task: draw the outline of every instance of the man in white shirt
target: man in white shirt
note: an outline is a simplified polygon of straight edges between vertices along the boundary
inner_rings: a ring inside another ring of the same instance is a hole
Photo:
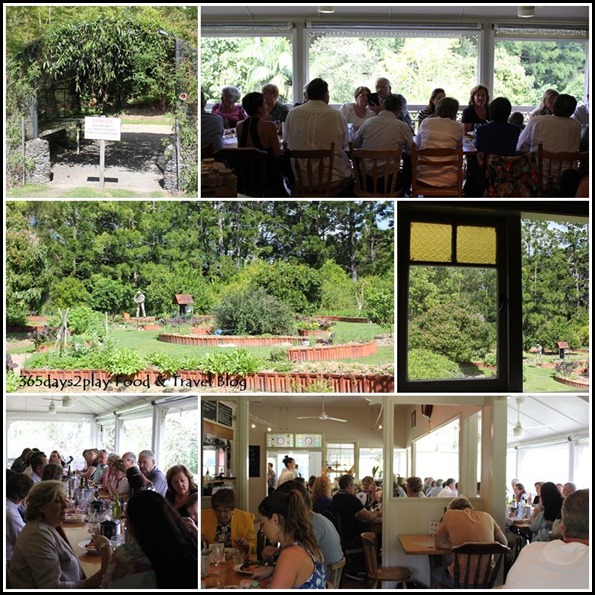
[[[531,118],[520,135],[517,145],[517,151],[537,151],[539,143],[543,144],[543,150],[558,152],[577,151],[580,143],[581,123],[571,118],[576,108],[577,103],[575,98],[566,94],[561,94],[555,100],[553,106],[553,115],[537,116]]]
[[[349,194],[352,187],[353,181],[350,161],[345,151],[348,147],[348,129],[346,120],[342,114],[328,105],[330,98],[327,82],[317,77],[307,85],[307,102],[294,108],[289,112],[284,128],[284,139],[287,143],[289,150],[312,150],[329,149],[331,143],[335,143],[332,182],[341,186],[340,195]]]
[[[585,489],[570,494],[564,501],[562,509],[562,522],[561,529],[565,539],[546,542],[534,542],[523,548],[508,574],[504,588],[518,591],[526,589],[569,590],[589,588],[589,564],[590,560],[589,543],[590,524],[589,519],[589,490]]]

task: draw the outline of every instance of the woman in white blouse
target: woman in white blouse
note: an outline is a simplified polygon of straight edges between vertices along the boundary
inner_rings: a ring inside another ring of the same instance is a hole
[[[348,124],[352,124],[354,132],[356,132],[365,120],[376,115],[374,112],[369,109],[368,102],[368,96],[371,92],[370,89],[364,86],[359,86],[354,92],[355,102],[344,103],[339,109],[340,113],[344,116]]]

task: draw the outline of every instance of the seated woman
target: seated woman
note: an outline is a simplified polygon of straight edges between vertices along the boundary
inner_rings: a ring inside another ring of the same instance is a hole
[[[236,508],[236,497],[233,489],[223,488],[216,491],[211,497],[211,509],[201,510],[201,530],[202,534],[209,544],[214,543],[224,543],[226,547],[236,547],[248,554],[256,552],[256,533],[254,525],[254,514]]]
[[[444,97],[438,104],[436,110],[436,117],[428,118],[422,121],[415,139],[415,143],[418,149],[435,148],[446,148],[455,149],[463,143],[463,127],[456,120],[459,104],[458,100],[450,97]],[[437,167],[433,166],[418,166],[417,180],[432,186],[443,187],[456,185],[457,173],[454,166]]]
[[[374,509],[381,504],[382,496],[381,490],[379,490],[374,479],[370,476],[365,476],[362,480],[362,490],[366,493],[367,497],[364,507],[369,510],[373,510]]]
[[[53,450],[50,455],[49,459],[48,460],[48,464],[56,464],[64,468],[66,465],[65,461],[57,450]]]
[[[112,497],[117,493],[118,493],[120,497],[128,497],[130,493],[130,485],[126,474],[127,470],[126,464],[123,459],[117,458],[112,465],[112,479],[109,486],[109,490]]]
[[[541,485],[540,494],[540,502],[535,508],[530,521],[529,527],[533,534],[533,541],[549,541],[560,536],[559,526],[561,517],[561,510],[564,499],[555,484],[551,482],[546,482]]]
[[[174,465],[166,472],[166,477],[168,488],[165,496],[167,500],[181,516],[187,517],[189,514],[187,507],[187,501],[190,494],[198,492],[198,488],[195,484],[193,474],[183,465]]]
[[[552,89],[547,89],[544,94],[540,103],[534,110],[529,113],[528,119],[541,115],[553,115],[553,104],[555,100],[559,94],[556,90]]]
[[[478,85],[472,88],[468,105],[462,112],[462,121],[465,135],[466,134],[484,124],[489,120],[489,114],[488,107],[490,100],[488,88],[482,85]]]
[[[431,117],[435,115],[436,107],[440,100],[446,96],[444,89],[440,88],[435,88],[432,92],[427,106],[421,110],[418,115],[418,127],[425,118]]]
[[[10,566],[9,581],[12,589],[74,589],[99,588],[111,556],[110,542],[105,536],[95,536],[94,544],[101,556],[101,565],[99,570],[89,578],[85,578],[78,559],[62,528],[67,504],[62,481],[48,480],[39,482],[32,487],[26,501],[26,524],[17,539]]]
[[[240,91],[235,86],[227,86],[222,89],[221,102],[214,105],[210,113],[220,115],[223,119],[225,129],[236,128],[238,122],[247,118],[246,114],[242,106],[235,104],[241,97]]]
[[[277,86],[273,84],[267,84],[262,87],[261,91],[264,97],[266,104],[267,114],[271,121],[285,122],[290,109],[286,106],[278,102],[279,90]]]
[[[277,490],[273,494],[262,501],[259,506],[260,529],[271,543],[280,543],[280,551],[274,570],[267,587],[271,589],[317,589],[326,587],[322,553],[318,544],[305,502],[297,489],[285,494]],[[259,582],[254,583],[250,580],[243,580],[239,583],[241,588],[251,587],[262,588]]]
[[[354,92],[355,102],[350,102],[342,104],[339,109],[340,113],[342,113],[348,124],[352,123],[354,133],[358,130],[365,120],[375,116],[375,114],[369,107],[368,96],[371,92],[369,88],[364,86],[358,86]]]
[[[414,477],[409,477],[406,481],[406,488],[408,497],[418,497],[422,498],[426,496],[423,491],[423,481],[418,477],[412,476]]]
[[[98,459],[99,451],[96,449],[93,448],[89,449],[85,449],[83,452],[83,456],[86,464],[84,469],[80,470],[76,470],[76,474],[81,478],[85,478],[90,479],[96,471],[98,464],[97,457]]]
[[[464,543],[491,542],[496,541],[504,545],[508,545],[506,537],[492,516],[486,512],[474,510],[469,500],[464,497],[457,497],[451,501],[435,534],[435,544],[437,548],[451,549]],[[454,588],[453,569],[453,564],[449,565],[437,567],[432,572],[432,577],[439,583]]]
[[[249,117],[245,120],[237,123],[237,129],[238,147],[254,147],[267,152],[271,157],[278,158],[281,154],[281,150],[275,124],[272,121],[264,119],[267,114],[267,108],[264,97],[262,93],[254,92],[246,95],[242,100],[242,105]]]
[[[198,547],[196,537],[179,516],[157,491],[143,490],[132,494],[127,506],[128,541],[115,550],[101,586],[107,589],[198,589]]]
[[[332,511],[331,486],[328,476],[324,475],[317,478],[314,482],[312,489],[312,503],[314,512],[321,513],[324,511]]]
[[[516,152],[516,147],[521,130],[519,126],[512,124],[507,121],[511,113],[512,107],[510,101],[503,97],[497,97],[490,103],[489,110],[492,121],[477,129],[476,133],[475,146],[478,150],[484,153],[507,156],[514,156]]]

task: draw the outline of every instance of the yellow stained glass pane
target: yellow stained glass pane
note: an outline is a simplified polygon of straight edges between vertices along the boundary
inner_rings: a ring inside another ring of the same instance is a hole
[[[448,224],[439,224],[415,222],[411,223],[410,246],[410,260],[413,262],[451,262],[452,258],[452,226]]]
[[[496,229],[492,227],[461,226],[457,228],[457,263],[473,264],[496,265]]]

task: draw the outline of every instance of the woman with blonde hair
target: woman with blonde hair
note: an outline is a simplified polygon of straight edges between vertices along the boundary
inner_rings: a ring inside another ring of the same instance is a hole
[[[101,565],[100,570],[87,579],[62,527],[67,506],[62,481],[48,480],[34,484],[26,500],[26,524],[17,539],[10,567],[9,580],[12,589],[82,589],[99,587],[111,557],[110,541],[105,537],[99,535],[95,537],[94,543],[101,556]]]
[[[280,543],[280,552],[274,570],[267,587],[271,589],[321,589],[326,587],[322,553],[314,532],[307,506],[301,494],[296,489],[284,494],[277,489],[272,495],[264,499],[259,506],[260,529],[271,543]],[[240,587],[262,588],[259,582],[241,581]]]
[[[544,94],[539,105],[535,109],[529,113],[528,119],[541,115],[553,115],[553,109],[552,107],[555,100],[559,95],[558,91],[551,89],[547,89]]]
[[[323,511],[332,511],[331,486],[328,476],[324,475],[317,478],[314,482],[311,495],[314,513],[323,513]]]

